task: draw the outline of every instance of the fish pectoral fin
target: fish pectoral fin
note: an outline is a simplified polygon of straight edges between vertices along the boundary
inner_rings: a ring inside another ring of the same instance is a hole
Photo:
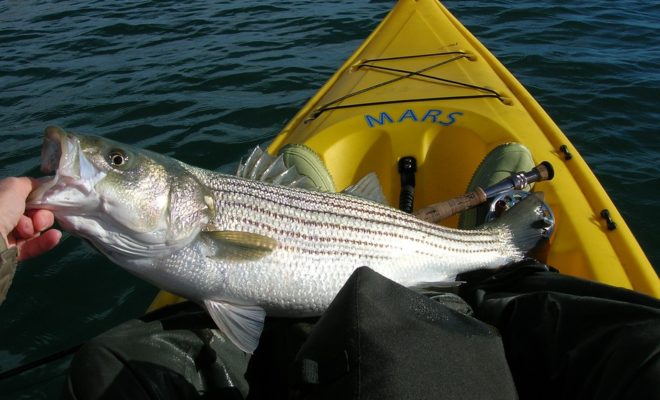
[[[238,348],[247,353],[252,354],[258,345],[260,336],[262,331],[266,314],[262,308],[257,306],[243,305],[237,305],[225,302],[209,300],[204,300],[204,304],[208,312],[216,324],[220,329]]]
[[[378,176],[372,172],[365,176],[356,183],[343,190],[342,193],[374,201],[381,204],[388,205],[389,204],[385,197]]]
[[[237,231],[208,231],[203,233],[212,238],[218,246],[218,257],[229,257],[241,260],[257,260],[268,255],[280,245],[277,240],[266,236],[254,233]]]

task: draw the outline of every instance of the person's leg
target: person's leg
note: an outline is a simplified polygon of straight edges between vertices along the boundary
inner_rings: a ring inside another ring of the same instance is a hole
[[[296,378],[292,392],[293,398],[310,399],[338,399],[353,398],[388,399],[516,399],[516,392],[506,361],[500,336],[494,328],[465,314],[470,310],[460,299],[440,293],[424,296],[400,285],[367,268],[359,268],[351,276],[313,329],[297,354],[292,375]]]
[[[73,359],[67,380],[64,397],[71,399],[196,399],[203,398],[226,399],[243,399],[248,391],[247,384],[243,376],[250,357],[238,349],[218,332],[209,316],[194,303],[181,303],[154,312],[140,319],[126,322],[91,340],[80,349]]]
[[[633,291],[563,275],[544,265],[534,261],[527,261],[495,273],[480,273],[464,274],[458,278],[468,282],[461,289],[461,294],[473,308],[477,318],[496,327],[502,335],[507,358],[521,399],[625,399],[660,398],[660,301]]]

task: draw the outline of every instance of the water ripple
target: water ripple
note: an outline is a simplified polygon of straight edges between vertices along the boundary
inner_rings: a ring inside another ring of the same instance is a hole
[[[237,159],[253,146],[269,140],[365,38],[390,8],[391,0],[359,0],[312,2],[285,0],[275,2],[249,1],[233,2],[199,1],[122,2],[96,0],[56,2],[7,1],[0,3],[0,119],[5,133],[0,151],[0,175],[38,174],[40,137],[46,125],[57,124],[82,133],[98,134],[170,155],[202,167],[230,172]],[[659,219],[660,143],[657,138],[660,115],[657,96],[660,83],[660,3],[628,0],[615,2],[583,1],[448,1],[444,3],[520,79],[581,151],[613,198],[654,264],[660,264],[660,249],[655,238]],[[11,363],[33,358],[93,335],[142,311],[154,289],[110,264],[79,241],[69,238],[55,253],[22,266],[9,298],[0,310],[0,342],[12,349]]]

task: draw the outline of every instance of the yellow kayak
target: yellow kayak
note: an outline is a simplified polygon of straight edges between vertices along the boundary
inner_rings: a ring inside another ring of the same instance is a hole
[[[653,268],[617,209],[579,153],[537,102],[505,67],[437,0],[400,0],[376,29],[344,64],[288,124],[269,146],[269,153],[276,154],[287,144],[304,144],[318,154],[329,170],[338,191],[372,172],[377,174],[388,202],[397,206],[401,187],[398,163],[402,157],[414,157],[417,162],[414,210],[463,194],[480,163],[491,150],[505,143],[519,142],[530,150],[536,164],[546,160],[554,166],[554,180],[537,183],[533,190],[542,192],[556,219],[556,226],[548,248],[538,258],[564,273],[634,290],[660,298],[660,282]],[[150,306],[151,310],[181,299],[175,296],[162,291]],[[459,217],[455,216],[441,222],[449,227],[457,227]],[[610,223],[611,230],[602,210],[607,210]]]
[[[535,184],[534,191],[542,191],[556,218],[556,227],[548,249],[541,259],[564,273],[635,290],[660,298],[660,281],[638,243],[615,206],[579,153],[548,115],[508,70],[437,0],[401,0],[368,38],[276,137],[268,150],[274,155],[286,144],[303,144],[314,150],[326,164],[338,189],[351,185],[371,171],[377,174],[390,205],[398,205],[400,182],[397,164],[402,157],[411,156],[417,159],[415,209],[463,194],[473,174],[488,152],[503,143],[518,142],[529,148],[536,164],[546,159],[554,166],[555,176],[553,180]],[[455,227],[459,218],[453,217],[441,223]]]

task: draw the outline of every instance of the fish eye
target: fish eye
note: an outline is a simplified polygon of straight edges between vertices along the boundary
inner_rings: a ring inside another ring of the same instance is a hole
[[[108,154],[108,160],[110,164],[114,167],[119,167],[123,165],[128,161],[128,157],[126,153],[124,151],[117,149],[113,149],[115,150],[111,150]]]

